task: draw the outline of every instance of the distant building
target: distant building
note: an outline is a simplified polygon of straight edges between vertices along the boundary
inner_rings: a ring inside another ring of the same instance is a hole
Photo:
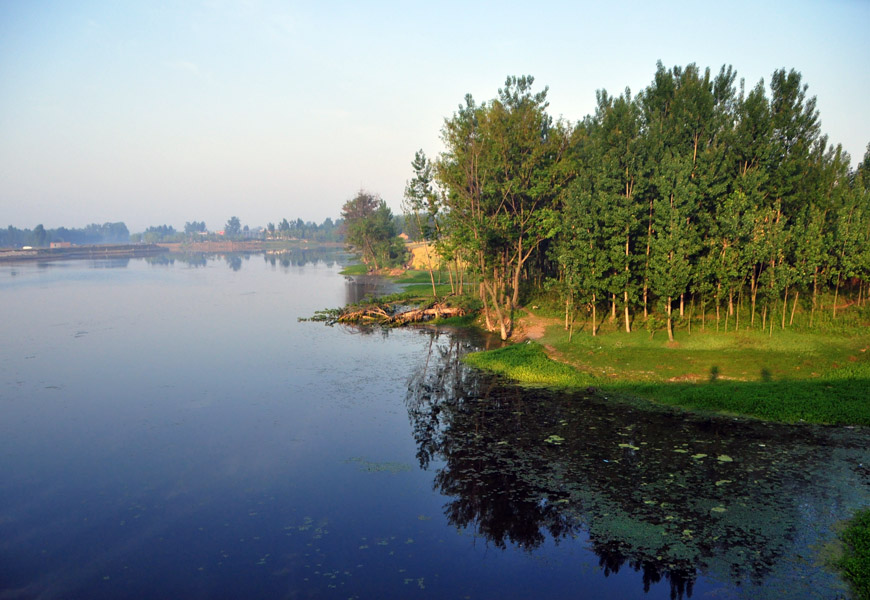
[[[69,242],[51,242],[50,244],[50,248],[54,249],[55,248],[69,248],[73,245]]]

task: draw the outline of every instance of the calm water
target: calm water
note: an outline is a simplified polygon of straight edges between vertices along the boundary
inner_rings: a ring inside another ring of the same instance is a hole
[[[426,329],[363,333],[296,320],[323,307],[335,307],[377,290],[377,283],[355,284],[339,275],[338,258],[312,253],[277,257],[249,256],[0,265],[0,307],[3,315],[0,351],[0,598],[760,598],[847,598],[842,582],[824,567],[825,544],[832,539],[831,525],[870,501],[870,435],[866,430],[775,426],[608,404],[598,398],[524,390],[472,372],[457,360],[463,353],[491,342],[455,332]]]

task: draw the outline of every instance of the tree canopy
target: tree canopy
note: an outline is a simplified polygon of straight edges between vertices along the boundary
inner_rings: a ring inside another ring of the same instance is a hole
[[[599,90],[595,112],[574,125],[548,116],[547,88],[534,92],[532,76],[509,77],[494,99],[479,104],[469,95],[442,127],[444,150],[434,163],[434,177],[421,150],[414,159],[414,175],[405,192],[413,214],[434,207],[424,224],[439,231],[439,249],[445,257],[459,257],[476,278],[488,326],[508,338],[523,292],[547,285],[563,294],[567,312],[578,306],[590,309],[595,335],[597,308],[603,308],[629,332],[638,312],[646,319],[659,314],[673,340],[675,323],[697,305],[704,326],[708,310],[715,312],[716,326],[772,328],[775,320],[784,328],[802,299],[812,322],[824,290],[834,294],[830,309],[834,318],[844,285],[863,304],[870,289],[870,183],[870,151],[853,171],[848,155],[821,133],[817,103],[798,71],[780,69],[747,91],[732,67],[724,65],[716,74],[693,64],[667,69],[659,62],[650,84],[634,96],[628,88],[618,97]],[[748,307],[742,324],[736,305]]]

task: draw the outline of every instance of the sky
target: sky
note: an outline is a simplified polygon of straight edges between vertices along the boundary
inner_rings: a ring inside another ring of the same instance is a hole
[[[162,223],[181,229],[186,221],[205,221],[210,230],[221,229],[232,215],[253,228],[285,218],[319,222],[340,216],[341,206],[361,188],[380,195],[397,214],[416,150],[435,158],[442,149],[440,130],[469,92],[479,102],[494,98],[508,75],[533,75],[536,90],[549,87],[550,114],[575,123],[594,111],[596,90],[639,92],[651,82],[659,59],[667,68],[695,63],[716,73],[722,65],[732,65],[748,90],[778,68],[796,69],[818,101],[822,132],[860,162],[870,141],[870,0],[757,2],[617,2],[394,2],[150,1],[0,0],[0,226],[55,228],[124,221],[132,233]]]

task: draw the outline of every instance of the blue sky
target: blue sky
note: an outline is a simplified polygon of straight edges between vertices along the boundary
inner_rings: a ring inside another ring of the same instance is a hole
[[[860,161],[870,140],[870,35],[870,1],[832,0],[825,2],[497,2],[343,2],[313,3],[254,1],[156,2],[0,0],[0,226],[80,227],[92,222],[125,221],[132,232],[165,223],[181,228],[185,221],[205,220],[210,229],[220,229],[233,214],[252,227],[286,217],[318,221],[339,215],[342,204],[361,188],[380,194],[397,213],[415,150],[422,148],[433,158],[440,150],[440,128],[469,92],[479,101],[493,98],[507,75],[533,74],[537,87],[549,86],[550,113],[575,122],[594,111],[596,89],[639,91],[651,82],[658,59],[667,67],[692,63],[714,70],[731,63],[748,88],[780,67],[798,69],[818,100],[823,132]]]

